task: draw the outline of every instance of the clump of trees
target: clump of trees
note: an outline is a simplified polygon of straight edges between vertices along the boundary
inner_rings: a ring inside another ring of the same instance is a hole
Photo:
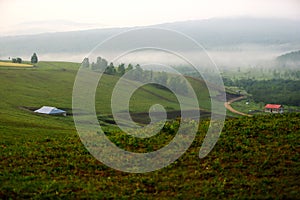
[[[12,63],[22,63],[22,59],[18,57],[16,58],[12,58]]]
[[[89,59],[88,58],[84,58],[83,62],[82,62],[81,66],[85,68],[89,68],[90,66]]]
[[[112,75],[116,75],[116,73],[117,71],[112,62],[111,62],[109,66],[105,68],[104,73],[107,74]]]
[[[104,71],[105,71],[108,66],[108,64],[107,60],[103,59],[105,58],[97,57],[97,60],[95,64],[94,61],[91,65],[91,69],[94,70],[103,72]]]
[[[132,64],[129,64],[126,69],[124,62],[117,66],[113,66],[115,65],[111,62],[108,66],[108,62],[106,59],[102,58],[99,56],[98,58],[97,56],[96,62],[94,62],[90,63],[89,58],[84,58],[82,63],[81,64],[82,67],[84,68],[88,68],[94,71],[101,72],[111,75],[120,75],[120,76],[124,75],[126,71],[134,70],[132,69],[134,68]],[[136,67],[139,68],[139,65]]]

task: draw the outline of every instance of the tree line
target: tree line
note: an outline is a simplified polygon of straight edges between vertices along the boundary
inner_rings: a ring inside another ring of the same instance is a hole
[[[31,63],[34,64],[38,63],[38,58],[36,53],[32,53],[34,54],[31,56]],[[12,63],[22,63],[23,60],[19,57],[15,58],[12,58]]]
[[[261,81],[250,79],[243,79],[241,80],[237,80],[231,83],[231,84],[245,89],[248,93],[252,94],[253,97],[256,102],[261,102],[278,104],[282,104],[294,106],[300,106],[300,80],[286,80],[282,79],[262,80]]]
[[[89,58],[84,58],[84,59],[81,65],[84,68],[88,68],[94,71],[102,72],[106,74],[113,75],[120,75],[120,76],[124,75],[126,71],[132,70],[134,68],[132,64],[129,64],[126,69],[124,62],[118,65],[119,66],[114,66],[114,65],[111,61],[108,65],[108,61],[106,59],[99,57],[97,57],[96,62],[92,62],[92,63],[89,62]],[[136,65],[135,68],[139,68],[139,65]]]
[[[126,78],[135,81],[145,83],[153,82],[155,87],[161,89],[165,89],[169,88],[179,94],[186,95],[188,94],[188,89],[186,81],[182,77],[178,75],[173,74],[169,74],[163,71],[161,72],[154,72],[151,70],[146,70],[142,68],[139,64],[133,65],[130,63],[126,66],[123,62],[116,67],[111,61],[108,65],[108,61],[105,59],[97,56],[96,62],[90,63],[88,58],[84,58],[82,63],[82,67],[110,75],[123,76],[126,72]]]

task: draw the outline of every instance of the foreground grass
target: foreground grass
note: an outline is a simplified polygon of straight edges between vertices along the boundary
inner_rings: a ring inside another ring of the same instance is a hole
[[[198,151],[210,121],[202,121],[196,138],[191,148],[178,160],[166,168],[153,172],[142,174],[133,174],[120,172],[107,167],[92,157],[84,147],[73,129],[53,127],[0,127],[2,131],[1,137],[0,186],[0,195],[1,199],[12,198],[32,198],[36,199],[45,198],[134,198],[144,199],[151,198],[165,199],[174,198],[190,199],[209,198],[248,198],[293,199],[297,198],[300,186],[298,179],[300,171],[299,153],[300,115],[295,114],[291,115],[280,115],[260,116],[249,118],[231,119],[227,120],[221,137],[212,152],[206,158],[199,160]],[[153,143],[128,143],[123,134],[108,136],[116,143],[125,144],[137,149],[160,144],[172,138],[174,133],[170,127],[164,129],[164,134],[160,134],[159,138]]]

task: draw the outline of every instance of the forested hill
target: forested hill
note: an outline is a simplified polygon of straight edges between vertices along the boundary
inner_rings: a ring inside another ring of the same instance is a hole
[[[240,87],[244,88],[248,93],[252,94],[253,98],[258,102],[272,103],[290,105],[296,106],[300,106],[300,101],[299,103],[300,95],[300,81],[292,80],[275,79],[271,80],[264,80],[260,81],[249,79],[245,79],[243,80],[239,80],[234,84],[236,84]]]
[[[277,57],[277,60],[281,62],[300,62],[300,50],[296,51],[295,51],[288,53],[282,55]]]

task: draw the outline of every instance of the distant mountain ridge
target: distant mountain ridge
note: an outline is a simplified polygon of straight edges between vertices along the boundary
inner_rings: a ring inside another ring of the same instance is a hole
[[[146,27],[155,27],[171,29],[181,32],[191,37],[208,49],[214,49],[226,46],[232,46],[244,44],[257,44],[263,46],[283,46],[287,52],[293,48],[289,46],[300,46],[300,21],[281,19],[266,19],[244,18],[229,18],[219,19],[215,19],[188,21],[160,24]],[[47,33],[34,35],[12,36],[0,37],[0,58],[22,55],[29,55],[36,51],[38,54],[65,53],[87,53],[91,50],[98,44],[113,35],[133,28],[106,28],[100,29],[67,32]]]

